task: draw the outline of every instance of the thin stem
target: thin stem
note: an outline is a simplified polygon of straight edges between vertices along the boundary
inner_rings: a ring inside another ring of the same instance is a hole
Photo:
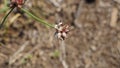
[[[25,9],[21,8],[22,12],[23,11],[33,18],[39,22],[44,25],[46,25],[50,27],[54,28],[54,25],[50,24],[42,19],[39,18],[35,16]]]
[[[60,57],[60,61],[61,61],[64,68],[69,68],[67,63],[66,60],[66,51],[65,44],[64,40],[60,41],[62,40],[59,41],[60,47],[60,53],[61,51]]]
[[[6,14],[2,21],[0,25],[0,29],[1,29],[5,21],[9,15],[13,10],[15,7],[11,8],[9,12]]]

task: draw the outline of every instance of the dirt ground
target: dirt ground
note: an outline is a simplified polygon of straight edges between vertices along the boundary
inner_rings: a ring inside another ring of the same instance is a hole
[[[72,30],[68,33],[68,38],[66,39],[62,42],[54,37],[55,29],[47,27],[39,23],[35,20],[31,18],[24,13],[20,14],[16,13],[15,9],[9,16],[6,22],[5,26],[0,32],[0,68],[120,68],[120,12],[119,14],[120,8],[120,1],[118,0],[28,0],[25,4],[24,8],[28,9],[30,12],[39,17],[44,19],[52,24],[55,24],[60,18],[63,22],[63,23],[71,25]],[[65,51],[65,56],[64,59],[61,55],[62,51],[61,50],[61,45],[64,45]],[[0,20],[2,19],[5,14],[6,13],[0,13]],[[0,0],[0,8],[2,8],[3,4],[3,0]],[[62,60],[60,59],[63,58]]]

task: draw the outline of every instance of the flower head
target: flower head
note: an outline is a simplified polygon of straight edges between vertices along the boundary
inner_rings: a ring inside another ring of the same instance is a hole
[[[67,36],[67,35],[70,30],[69,29],[69,25],[65,25],[60,21],[59,23],[55,25],[56,32],[55,33],[55,37],[56,35],[58,39],[63,40],[68,37]]]

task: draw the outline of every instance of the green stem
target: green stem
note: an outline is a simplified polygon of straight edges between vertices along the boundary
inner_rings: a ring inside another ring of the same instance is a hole
[[[15,7],[11,8],[9,12],[6,14],[2,21],[0,25],[0,29],[1,29],[5,21],[9,15],[13,10]]]
[[[44,25],[46,25],[50,27],[54,28],[54,25],[50,24],[42,19],[39,18],[35,16],[25,9],[21,8],[22,12],[23,11],[33,18],[39,22]]]

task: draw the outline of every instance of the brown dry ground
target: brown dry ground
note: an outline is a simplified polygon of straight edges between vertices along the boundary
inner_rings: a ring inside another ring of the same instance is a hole
[[[96,0],[96,2],[90,3],[85,2],[85,0],[63,0],[63,1],[60,6],[57,7],[52,3],[48,0],[30,0],[30,1],[26,3],[26,8],[27,8],[31,9],[29,11],[33,13],[35,15],[46,20],[47,21],[52,23],[53,24],[60,18],[62,19],[64,23],[66,23],[70,24],[73,28],[69,34],[67,39],[64,42],[66,49],[66,62],[69,67],[70,68],[120,68],[120,12],[119,14],[120,8],[120,4],[119,0],[116,0],[114,3],[113,0]],[[58,40],[54,37],[54,33],[55,31],[53,28],[49,28],[42,25],[36,21],[26,15],[25,14],[20,16],[12,22],[10,22],[16,14],[14,11],[8,18],[7,22],[6,23],[6,28],[0,30],[0,44],[1,42],[0,49],[0,68],[64,68],[59,58],[60,57],[59,52],[60,44]],[[0,14],[0,20],[4,16],[4,12]],[[0,4],[1,5],[0,7],[4,4]]]

